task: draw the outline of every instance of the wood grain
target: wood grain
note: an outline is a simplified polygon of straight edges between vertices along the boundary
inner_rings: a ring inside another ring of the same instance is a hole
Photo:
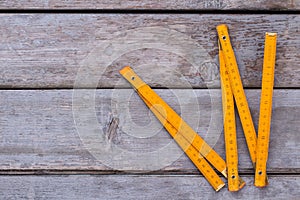
[[[0,4],[0,9],[65,9],[69,10],[74,9],[132,9],[136,10],[153,9],[164,9],[171,10],[175,9],[194,10],[239,10],[299,10],[300,6],[299,0],[283,1],[259,0],[250,1],[232,0],[211,0],[213,1],[205,0],[198,1],[194,0],[189,1],[171,0],[162,1],[148,0],[149,1],[144,0],[140,1],[136,0],[130,0],[125,1],[117,0],[109,1],[111,0],[99,0],[95,1],[89,0],[86,1],[82,0],[70,0],[66,1],[50,0],[41,1],[35,0],[22,0],[18,1],[14,0],[13,1],[3,0]]]
[[[0,194],[2,198],[7,199],[73,199],[137,199],[170,199],[189,200],[202,198],[209,199],[222,199],[226,200],[239,199],[289,199],[294,200],[299,199],[300,193],[298,189],[300,185],[300,176],[269,176],[270,185],[263,189],[260,189],[253,186],[253,177],[243,177],[247,185],[240,191],[235,193],[227,191],[225,188],[216,193],[203,177],[195,176],[143,176],[139,175],[125,176],[95,176],[83,175],[81,176],[1,176],[2,183],[0,185]]]
[[[73,88],[76,82],[76,87],[89,88],[101,88],[130,87],[119,75],[118,70],[127,65],[131,65],[147,83],[154,87],[181,88],[196,88],[219,87],[219,83],[217,39],[215,27],[219,24],[224,22],[228,24],[234,49],[237,57],[243,82],[245,87],[260,87],[263,56],[264,35],[266,31],[278,32],[277,56],[275,78],[275,87],[293,88],[300,87],[300,57],[298,50],[300,46],[299,15],[249,15],[179,14],[157,15],[145,14],[141,15],[135,14],[28,14],[1,14],[0,19],[1,40],[0,51],[0,67],[1,73],[0,88]],[[88,75],[84,80],[78,81],[76,76],[84,72]],[[188,59],[193,55],[199,65],[193,66]],[[143,30],[144,34],[137,35],[136,30]],[[162,46],[168,46],[171,52],[166,51]],[[74,5],[72,1],[63,1]],[[80,4],[84,1],[74,1]],[[196,45],[201,51],[195,48]],[[181,52],[180,56],[176,53]]]
[[[111,173],[112,167],[116,170],[123,170],[127,172],[142,172],[146,173],[154,169],[160,172],[173,172],[199,174],[197,170],[177,146],[167,146],[172,140],[168,134],[155,119],[132,89],[125,89],[105,90],[78,90],[82,92],[73,94],[71,90],[1,90],[0,95],[0,165],[1,173],[22,173],[22,170],[39,170],[43,171],[68,170],[87,170],[100,170],[96,173]],[[268,171],[274,173],[300,173],[299,144],[299,102],[300,94],[299,90],[275,90],[274,94],[272,123],[268,167]],[[191,90],[175,89],[171,90],[159,89],[157,92],[202,136],[207,140],[224,159],[224,148],[223,135],[222,131],[218,132],[218,127],[222,126],[221,103],[220,89],[209,90],[205,89]],[[134,157],[102,157],[97,154],[93,154],[93,148],[100,149],[105,143],[97,143],[99,138],[104,137],[107,132],[112,133],[112,127],[119,127],[109,137],[107,149],[102,150],[110,155],[116,147],[133,153]],[[239,167],[242,173],[253,173],[244,138],[239,121],[238,128]],[[260,90],[250,90],[246,91],[254,121],[257,129]],[[144,165],[153,158],[165,165],[159,170],[153,163],[153,168]],[[90,94],[95,93],[95,102],[94,107],[90,105]],[[72,105],[72,96],[80,100],[78,104]],[[170,155],[170,152],[178,157],[166,159],[165,155]],[[141,159],[141,155],[147,155],[146,160]],[[158,151],[162,154],[150,154]],[[76,111],[80,113],[78,118]],[[96,119],[97,124],[93,124]]]

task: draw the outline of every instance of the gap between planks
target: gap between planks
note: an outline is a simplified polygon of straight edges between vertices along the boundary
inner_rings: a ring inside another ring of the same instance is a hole
[[[79,169],[73,169],[68,170],[54,169],[39,169],[33,170],[23,169],[25,170],[19,169],[11,169],[7,170],[0,170],[0,176],[11,175],[41,175],[45,176],[49,175],[106,175],[139,176],[144,176],[142,175],[149,176],[184,176],[186,175],[204,177],[197,169],[187,171],[181,170],[162,170],[150,172],[138,171],[130,171],[106,170],[101,170]],[[300,176],[300,169],[296,169],[290,170],[292,172],[287,172],[286,170],[278,169],[272,169],[275,171],[267,172],[267,174],[271,176]],[[254,176],[254,172],[253,169],[244,170],[238,174],[245,176]],[[219,173],[218,174],[219,176],[223,176]]]

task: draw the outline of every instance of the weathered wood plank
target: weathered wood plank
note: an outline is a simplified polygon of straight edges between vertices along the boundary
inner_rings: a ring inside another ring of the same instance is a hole
[[[112,1],[106,0],[96,1],[86,0],[88,1],[80,0],[75,0],[63,1],[53,0],[49,1],[27,0],[14,1],[2,0],[0,4],[0,9],[132,9],[136,10],[147,9],[165,9],[170,10],[174,9],[195,10],[195,9],[202,10],[246,10],[299,10],[300,6],[299,0],[283,1],[256,0],[249,2],[238,0],[215,0],[211,1],[207,0],[203,0],[199,1],[195,0],[188,1],[170,0],[163,1],[147,0],[149,1],[144,0],[140,1],[136,0],[124,1],[116,0]]]
[[[186,88],[191,87],[202,88],[208,86],[219,87],[219,80],[217,51],[217,40],[215,27],[222,22],[228,23],[233,43],[237,56],[243,82],[245,87],[260,87],[263,53],[264,35],[266,31],[278,32],[277,56],[275,78],[275,87],[300,87],[300,56],[298,52],[300,46],[299,15],[176,15],[172,14],[168,15],[102,14],[98,15],[88,14],[84,15],[76,14],[2,14],[0,18],[1,41],[0,50],[0,68],[1,72],[0,87],[5,88],[73,88],[77,75],[87,73],[87,78],[78,82],[77,87],[87,87],[92,88],[97,86],[106,88],[121,87],[130,87],[119,75],[117,71],[125,65],[131,65],[151,86],[160,87]],[[191,65],[191,59],[196,66]]]
[[[95,105],[90,105],[90,94],[94,95],[92,90],[78,90],[73,94],[75,103],[72,107],[72,90],[1,90],[0,95],[0,170],[103,170],[103,174],[112,167],[116,170],[135,171],[143,172],[154,170],[170,171],[183,173],[198,173],[190,161],[184,156],[176,145],[169,144],[172,140],[167,133],[150,113],[146,107],[132,89],[118,89],[114,90],[96,90],[95,97]],[[299,145],[300,137],[298,133],[300,126],[299,115],[300,111],[299,102],[300,90],[274,90],[274,96],[273,113],[268,167],[269,172],[280,173],[300,173]],[[203,89],[193,90],[182,89],[164,90],[156,90],[177,112],[215,148],[218,153],[224,158],[224,150],[223,133],[217,129],[222,127],[220,89],[208,90]],[[238,135],[239,163],[241,172],[252,172],[252,167],[241,128],[238,121]],[[256,127],[257,127],[260,90],[250,90],[246,91]],[[118,126],[111,123],[111,127],[118,127],[117,131],[109,128],[109,123],[112,117],[119,118]],[[118,148],[125,152],[131,152],[131,154],[111,154]],[[102,144],[100,140],[107,137]],[[146,156],[146,160],[142,160],[142,156]],[[103,136],[109,132],[110,136]],[[76,104],[78,98],[80,103]]]
[[[0,193],[3,199],[85,199],[158,199],[180,199],[184,200],[201,199],[221,199],[225,200],[240,199],[288,199],[295,200],[300,198],[300,176],[269,176],[270,183],[265,189],[260,189],[253,186],[253,177],[243,177],[246,182],[246,186],[240,191],[235,193],[227,191],[226,187],[218,192],[213,191],[213,190],[203,177],[195,176],[141,176],[137,175],[127,176],[92,176],[86,175],[78,176],[73,175],[69,176],[1,176]]]

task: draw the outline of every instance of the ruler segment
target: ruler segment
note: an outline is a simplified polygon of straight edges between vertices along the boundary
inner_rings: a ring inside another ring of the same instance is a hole
[[[172,124],[165,120],[164,116],[157,110],[155,106],[153,106],[138,92],[141,98],[167,130],[177,143],[190,159],[193,163],[199,170],[211,185],[214,189],[216,191],[218,191],[226,185],[209,164],[194,146],[188,141],[184,138],[182,134],[178,132],[178,131]]]
[[[226,177],[227,175],[226,168],[226,164],[224,160],[201,138],[178,114],[145,83],[140,79],[130,67],[126,67],[119,71],[127,81],[128,80],[135,89],[146,104],[153,112],[175,140],[184,151],[191,159],[198,168],[200,160],[202,162],[204,161],[198,158],[196,159],[195,154],[203,157],[208,161],[219,171]],[[209,169],[206,165],[199,169],[205,177],[210,177],[210,179],[207,179],[214,188],[215,190],[219,190],[224,186],[219,177],[208,175],[213,172],[202,169]],[[183,140],[177,140],[178,136],[180,138],[184,138],[188,145],[181,144]]]
[[[222,25],[217,26],[217,29],[220,45],[224,53],[224,58],[230,81],[231,87],[233,94],[238,110],[239,115],[242,125],[247,144],[253,166],[255,169],[256,163],[256,153],[257,141],[256,134],[249,107],[243,87],[239,72],[238,67],[232,46],[231,45],[230,39],[227,26],[224,24],[220,24]]]
[[[223,51],[220,48],[220,43],[219,46],[219,56],[220,74],[222,94],[223,117],[224,125],[224,136],[225,142],[226,158],[228,178],[228,191],[237,191],[244,187],[245,183],[242,178],[239,177],[238,170],[238,154],[236,134],[236,127],[235,116],[234,101],[229,78],[224,59]]]
[[[254,185],[258,187],[263,187],[268,185],[268,181],[266,169],[267,169],[268,150],[269,146],[270,128],[271,122],[272,104],[272,100],[274,80],[275,61],[276,53],[276,45],[277,33],[269,33],[267,32],[265,37],[264,56],[263,68],[262,79],[262,87],[260,103],[259,128],[258,126],[257,152],[257,157],[255,175],[255,180]]]

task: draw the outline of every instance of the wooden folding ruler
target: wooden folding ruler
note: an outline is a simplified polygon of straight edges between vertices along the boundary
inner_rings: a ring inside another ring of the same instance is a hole
[[[274,80],[275,59],[276,55],[276,45],[277,33],[266,33],[266,34],[264,52],[264,58],[262,78],[262,87],[260,103],[259,128],[258,126],[257,152],[257,156],[255,176],[255,180],[254,185],[258,187],[263,187],[267,185],[268,181],[266,171],[267,166],[268,152],[270,132],[271,121],[272,105],[272,99]]]
[[[120,74],[132,85],[138,94],[145,103],[147,105],[177,143],[187,155],[204,176],[215,190],[218,191],[225,186],[224,182],[221,179],[216,173],[210,165],[211,164],[213,166],[227,178],[226,163],[193,129],[162,99],[140,78],[137,75],[131,68],[127,66],[121,70],[120,69]]]

